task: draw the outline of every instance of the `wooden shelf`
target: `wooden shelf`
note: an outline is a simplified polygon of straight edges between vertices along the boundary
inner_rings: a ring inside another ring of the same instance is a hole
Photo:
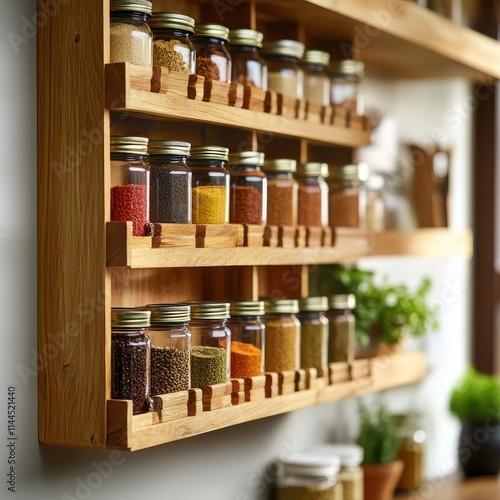
[[[186,438],[219,429],[312,406],[316,404],[332,402],[365,394],[417,383],[425,377],[427,369],[425,355],[418,352],[373,358],[369,360],[371,375],[331,385],[326,385],[326,380],[321,378],[315,379],[311,388],[254,402],[248,402],[212,411],[205,411],[194,416],[148,425],[144,425],[144,415],[132,416],[132,406],[130,401],[108,401],[108,446],[134,451]]]

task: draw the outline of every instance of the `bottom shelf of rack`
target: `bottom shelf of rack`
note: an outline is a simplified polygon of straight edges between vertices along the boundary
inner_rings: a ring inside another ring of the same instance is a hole
[[[320,404],[417,383],[425,377],[427,371],[425,353],[413,352],[362,360],[357,360],[352,364],[343,363],[330,365],[329,376],[318,377],[315,369],[301,370],[296,372],[270,373],[265,376],[242,380],[237,379],[218,386],[209,386],[204,390],[194,389],[173,395],[166,395],[155,398],[155,411],[139,415],[132,415],[132,402],[127,400],[108,400],[107,447],[135,451],[178,440],[223,428]],[[336,381],[339,373],[341,381]],[[341,376],[345,370],[345,377]]]

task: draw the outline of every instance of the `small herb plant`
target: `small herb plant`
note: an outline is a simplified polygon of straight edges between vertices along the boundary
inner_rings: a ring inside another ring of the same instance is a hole
[[[360,401],[359,406],[360,416],[361,420],[360,425],[360,431],[356,442],[364,449],[364,464],[382,464],[392,462],[396,459],[399,447],[400,441],[398,437],[397,427],[392,417],[383,402],[379,401],[371,411],[366,404]]]
[[[500,421],[500,377],[493,375],[488,375],[480,373],[470,367],[465,374],[458,382],[453,389],[451,395],[449,405],[450,410],[461,422],[470,421],[483,422],[487,420]]]

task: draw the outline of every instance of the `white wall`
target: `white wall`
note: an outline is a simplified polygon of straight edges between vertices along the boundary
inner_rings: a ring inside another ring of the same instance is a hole
[[[153,495],[174,500],[260,500],[271,481],[267,467],[272,459],[306,445],[335,437],[342,440],[355,434],[354,401],[325,405],[251,423],[133,454],[122,454],[43,446],[37,442],[37,385],[34,373],[27,372],[36,353],[36,83],[36,41],[27,29],[27,19],[33,19],[35,0],[3,1],[0,22],[0,49],[2,68],[0,75],[0,138],[2,160],[0,166],[0,305],[1,311],[0,348],[0,450],[0,498],[7,498],[7,391],[12,385],[16,390],[16,453],[17,499],[129,499]],[[404,407],[415,401],[427,411],[430,448],[437,469],[454,456],[454,430],[447,430],[446,400],[450,383],[461,371],[465,363],[468,322],[468,267],[460,258],[447,261],[383,261],[362,263],[391,273],[397,279],[404,277],[413,282],[422,274],[431,272],[436,284],[435,297],[457,279],[467,287],[443,308],[441,332],[427,341],[431,352],[431,377],[421,388],[393,391],[390,399],[395,406]],[[439,122],[446,107],[455,99],[466,95],[467,88],[458,82],[453,84],[429,84],[425,94],[414,84],[392,85],[389,95],[394,113],[405,124],[401,132],[424,136],[428,121]],[[465,225],[469,216],[465,149],[453,183],[457,197],[453,211],[457,226]],[[467,120],[453,133],[455,142],[466,148],[468,143]],[[415,122],[413,115],[400,112],[419,97],[420,118]],[[17,53],[10,41],[19,43]],[[12,38],[12,33],[24,38]]]

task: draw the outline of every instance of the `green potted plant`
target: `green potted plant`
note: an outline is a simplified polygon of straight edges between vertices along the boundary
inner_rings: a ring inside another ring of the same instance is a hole
[[[458,458],[462,471],[466,476],[493,475],[498,475],[500,471],[500,378],[495,375],[487,375],[478,372],[470,367],[466,373],[457,383],[451,393],[449,404],[450,411],[461,421],[461,429],[458,448]]]
[[[364,456],[363,461],[365,500],[389,500],[393,498],[393,494],[403,469],[403,462],[396,459],[400,443],[396,423],[383,403],[379,401],[371,411],[363,402],[359,402],[360,420],[360,430],[356,443],[363,448]]]

